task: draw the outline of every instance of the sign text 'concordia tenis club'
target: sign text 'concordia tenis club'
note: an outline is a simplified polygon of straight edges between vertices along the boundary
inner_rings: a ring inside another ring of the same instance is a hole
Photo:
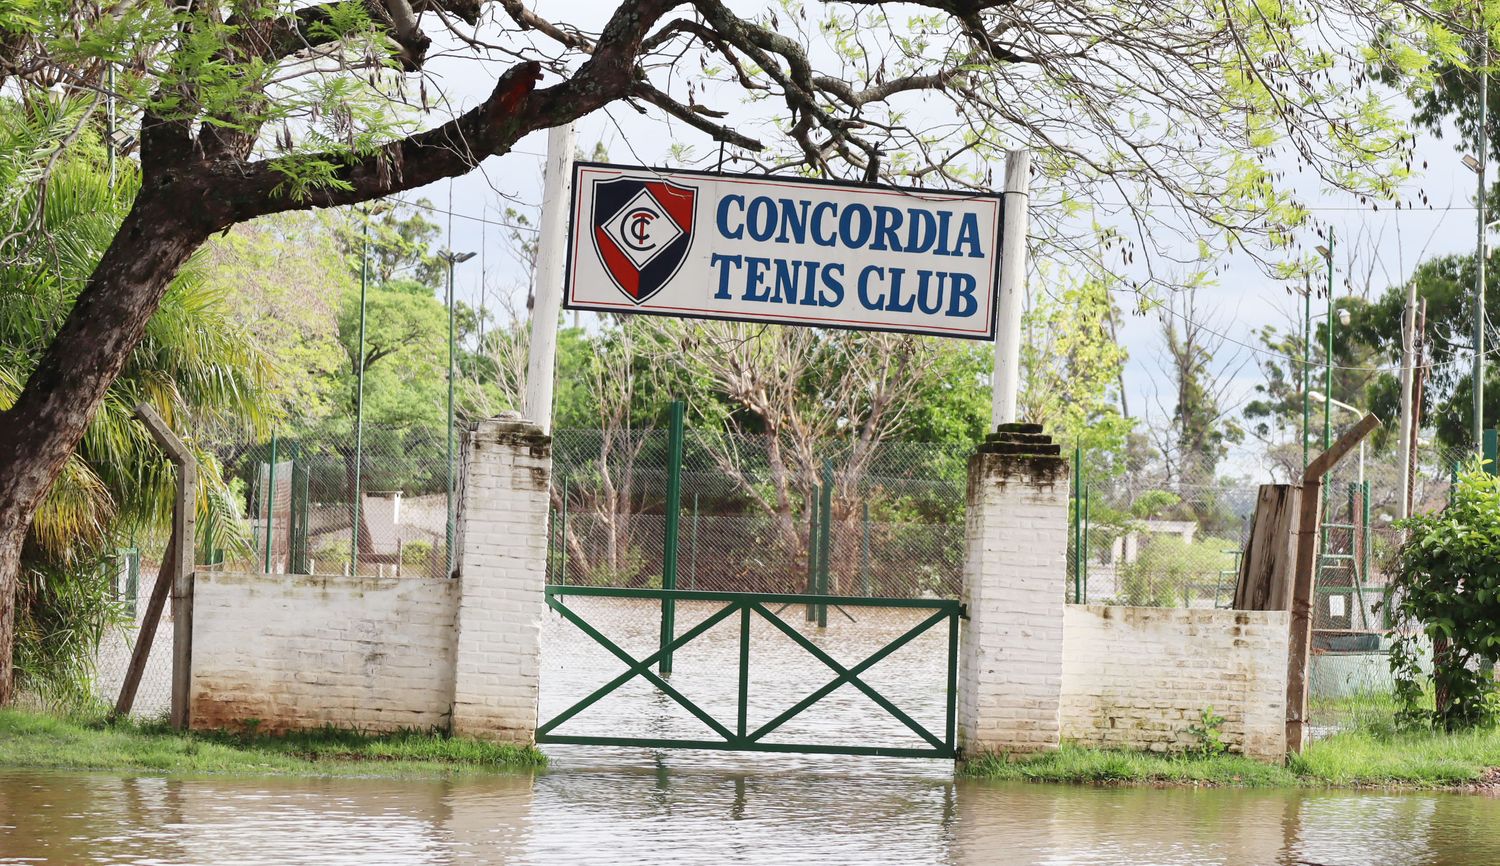
[[[735,176],[581,163],[576,167],[564,304],[574,309],[901,331],[976,339],[992,338],[999,262],[1000,196],[862,186],[767,176]]]

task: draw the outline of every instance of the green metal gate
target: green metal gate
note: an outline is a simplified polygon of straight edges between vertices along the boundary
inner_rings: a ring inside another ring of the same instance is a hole
[[[625,664],[628,669],[539,726],[535,737],[538,743],[887,756],[950,759],[956,757],[955,716],[959,620],[965,612],[957,600],[880,598],[809,594],[746,593],[687,590],[548,585],[546,595],[548,606]],[[689,739],[559,734],[557,728],[639,676],[706,725],[720,739]],[[751,659],[751,622],[759,616],[828,668],[834,677],[769,720],[751,729],[748,714]],[[765,738],[845,684],[856,688],[925,743],[921,748],[891,745],[848,745],[814,742],[767,742]],[[927,632],[945,625],[947,630],[945,715],[942,732],[930,731],[861,678],[870,668]],[[807,605],[809,609],[826,610],[826,606],[931,611],[924,619],[858,663],[847,668],[773,611],[774,606]],[[736,718],[721,721],[675,689],[667,677],[653,670],[712,627],[737,615],[739,621],[738,694]],[[639,659],[618,645],[566,604],[570,596],[654,600],[661,602],[664,626],[663,640],[656,651]],[[674,637],[669,628],[673,609],[677,601],[710,602],[720,606],[697,625]]]

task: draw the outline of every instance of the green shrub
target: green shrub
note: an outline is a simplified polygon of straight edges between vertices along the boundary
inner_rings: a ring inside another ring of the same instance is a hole
[[[416,540],[403,545],[401,555],[402,564],[406,566],[418,566],[426,563],[432,555],[434,548],[433,542],[424,540]]]
[[[1189,543],[1174,535],[1160,535],[1150,538],[1143,546],[1135,562],[1123,565],[1120,570],[1118,603],[1135,606],[1170,607],[1190,604],[1196,594],[1196,587],[1216,584],[1222,572],[1234,569],[1235,557],[1231,551],[1238,546],[1234,541],[1210,537]]]
[[[1500,652],[1500,477],[1491,476],[1475,463],[1459,476],[1444,510],[1413,517],[1395,524],[1408,535],[1399,550],[1393,583],[1391,667],[1397,679],[1398,722],[1408,727],[1432,725],[1450,731],[1492,725],[1496,719],[1496,699],[1491,660]],[[1425,635],[1433,645],[1432,683],[1433,709],[1427,709],[1425,675],[1418,665],[1418,640]]]

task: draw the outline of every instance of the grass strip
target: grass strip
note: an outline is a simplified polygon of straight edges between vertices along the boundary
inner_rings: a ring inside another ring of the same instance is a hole
[[[1364,730],[1339,733],[1310,743],[1301,755],[1291,756],[1285,766],[1269,764],[1235,755],[1204,757],[1099,749],[1069,743],[1052,752],[1021,756],[985,755],[966,762],[961,771],[972,777],[1057,783],[1190,785],[1224,787],[1263,787],[1422,788],[1458,789],[1496,786],[1500,779],[1500,729],[1458,733],[1383,733]]]
[[[160,722],[119,721],[111,724],[97,716],[66,717],[14,709],[0,710],[0,768],[149,771],[155,773],[192,774],[401,776],[524,770],[545,765],[545,757],[535,748],[488,742],[427,731],[409,730],[378,734],[333,727],[275,735],[261,733],[251,727],[239,732],[201,731],[179,734]]]

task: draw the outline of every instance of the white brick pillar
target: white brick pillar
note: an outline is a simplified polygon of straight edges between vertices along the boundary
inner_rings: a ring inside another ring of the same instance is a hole
[[[1034,752],[1058,747],[1068,526],[1069,467],[1039,425],[1003,424],[987,440],[969,462],[963,599],[969,614],[962,633],[957,703],[959,748],[967,757],[988,752]]]
[[[537,719],[540,630],[543,614],[552,441],[539,427],[511,412],[496,418],[479,422],[464,438],[458,534],[460,597],[458,609],[452,725],[454,733],[523,744],[533,743]]]

